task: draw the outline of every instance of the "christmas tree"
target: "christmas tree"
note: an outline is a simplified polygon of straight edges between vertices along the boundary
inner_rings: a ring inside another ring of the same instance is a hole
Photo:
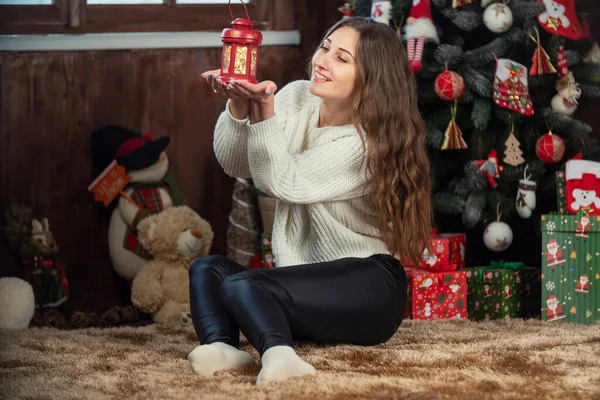
[[[419,90],[420,109],[427,124],[427,140],[432,163],[433,201],[437,224],[441,231],[461,231],[467,233],[467,265],[485,265],[491,259],[523,261],[531,265],[540,265],[540,216],[557,210],[556,173],[568,159],[581,152],[584,159],[600,160],[600,149],[590,135],[591,127],[573,116],[576,109],[584,104],[587,98],[600,97],[600,58],[598,46],[590,36],[585,16],[577,13],[574,0],[512,0],[508,2],[495,0],[359,0],[351,3],[355,16],[369,17],[394,27],[405,43]],[[492,249],[483,238],[489,223],[503,221],[513,237],[513,245]]]

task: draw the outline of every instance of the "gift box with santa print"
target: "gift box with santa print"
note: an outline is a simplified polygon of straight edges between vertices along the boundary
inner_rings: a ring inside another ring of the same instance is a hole
[[[422,258],[418,265],[414,265],[406,260],[402,260],[402,264],[407,267],[420,268],[432,271],[448,271],[458,269],[464,267],[465,263],[466,237],[466,233],[438,233],[437,229],[434,229],[431,236],[430,251],[425,249],[422,255]]]
[[[462,319],[467,319],[467,291],[466,272],[462,270],[449,271],[443,272],[436,272],[415,268],[405,268],[408,282],[408,292],[407,309],[405,315],[406,319],[432,320],[457,318]]]
[[[526,316],[525,309],[528,317],[536,317],[535,308],[539,303],[535,297],[536,289],[539,285],[537,278],[539,274],[537,268],[524,266],[521,262],[492,261],[490,266],[466,268],[468,291],[467,302],[469,319],[476,321],[505,318],[518,318]],[[539,288],[536,293],[539,294]]]
[[[272,233],[262,233],[261,236],[260,250],[261,258],[261,268],[272,268],[276,266],[274,260],[272,249]]]
[[[586,324],[590,324],[600,319],[600,216],[593,216],[581,211],[577,215],[565,214],[547,214],[541,216],[542,242],[542,289],[541,304],[542,320],[554,322],[559,321]]]

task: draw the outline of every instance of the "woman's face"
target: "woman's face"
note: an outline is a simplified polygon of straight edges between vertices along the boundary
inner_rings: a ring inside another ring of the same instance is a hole
[[[355,88],[355,82],[357,73],[356,56],[356,50],[359,37],[359,33],[350,27],[345,26],[338,29],[322,42],[320,47],[313,57],[312,62],[312,73],[310,87],[309,89],[312,94],[327,100],[352,100]]]

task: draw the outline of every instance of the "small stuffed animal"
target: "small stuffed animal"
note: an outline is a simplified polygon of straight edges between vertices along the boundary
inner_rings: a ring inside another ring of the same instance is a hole
[[[36,306],[43,308],[56,307],[67,301],[69,288],[67,277],[63,266],[57,257],[58,248],[53,235],[50,229],[48,219],[44,217],[41,222],[36,219],[31,220],[31,237],[30,242],[21,248],[21,254],[23,273],[26,280],[30,282],[34,289],[36,301]]]
[[[58,249],[54,238],[50,230],[48,219],[44,217],[41,222],[34,218],[31,223],[32,225],[32,234],[31,239],[34,244],[39,248],[40,253],[47,255],[57,253]]]
[[[65,318],[55,308],[67,301],[69,287],[65,269],[57,257],[58,247],[51,231],[48,219],[44,217],[38,220],[33,217],[33,209],[15,198],[9,198],[6,203],[6,207],[3,218],[2,232],[7,239],[10,247],[22,269],[19,276],[30,284],[34,291],[36,308],[49,315],[55,314],[55,319],[60,322]],[[31,325],[36,325],[38,320],[37,312]]]
[[[189,324],[185,317],[189,315],[189,266],[195,258],[208,255],[212,245],[214,235],[210,224],[187,206],[176,206],[146,217],[138,224],[138,233],[141,244],[153,255],[153,260],[145,264],[133,280],[131,296],[132,303],[142,311],[152,315],[154,322],[173,326]]]

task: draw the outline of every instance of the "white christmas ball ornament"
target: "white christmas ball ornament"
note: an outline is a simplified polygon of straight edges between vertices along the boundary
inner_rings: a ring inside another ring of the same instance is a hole
[[[500,3],[493,3],[486,8],[483,15],[483,19],[486,26],[489,30],[495,33],[502,33],[508,31],[512,25],[513,21],[513,16],[511,11],[509,7],[504,4]]]
[[[513,233],[509,225],[503,222],[497,221],[489,224],[486,228],[483,234],[483,239],[485,244],[488,249],[492,251],[499,252],[506,250],[511,244],[513,239]]]

